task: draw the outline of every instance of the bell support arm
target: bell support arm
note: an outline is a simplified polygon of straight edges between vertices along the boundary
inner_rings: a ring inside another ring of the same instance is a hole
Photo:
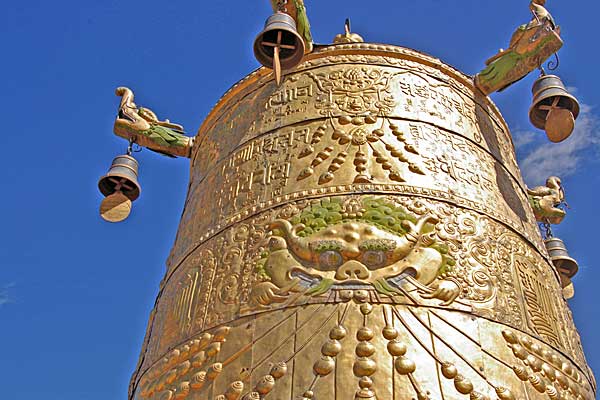
[[[546,1],[538,0],[531,0],[530,9],[533,18],[529,22],[518,27],[511,37],[508,49],[500,49],[498,53],[487,60],[485,68],[474,76],[474,84],[486,95],[503,90],[512,84],[521,79],[535,69],[540,67],[548,58],[562,47],[563,42],[560,36],[560,29],[555,23],[551,16],[542,5]]]
[[[290,15],[295,20],[298,32],[303,39],[305,44],[305,53],[310,53],[313,48],[313,41],[310,29],[310,24],[307,15],[304,0],[270,0],[274,12],[280,11]]]
[[[185,135],[182,126],[178,124],[172,123],[168,120],[160,121],[155,113],[146,108],[137,106],[134,102],[134,95],[131,89],[124,87],[120,87],[116,89],[115,94],[121,97],[121,101],[113,129],[115,134],[130,141],[134,142],[138,145],[171,157],[177,157],[177,156],[189,158],[193,144],[193,138]]]

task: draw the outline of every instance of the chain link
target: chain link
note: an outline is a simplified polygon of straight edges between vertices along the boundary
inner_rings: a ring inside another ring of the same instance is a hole
[[[133,152],[141,152],[142,148],[142,147],[138,145],[133,137],[129,139],[129,144],[127,148],[127,155],[131,156]]]
[[[542,236],[544,240],[546,240],[553,237],[553,233],[552,232],[550,223],[547,221],[546,221],[539,224],[540,225],[540,229],[542,232]]]

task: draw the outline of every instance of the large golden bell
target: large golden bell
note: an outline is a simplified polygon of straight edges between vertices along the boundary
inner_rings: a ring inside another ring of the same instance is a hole
[[[529,202],[506,123],[491,100],[474,87],[472,78],[432,57],[409,49],[372,43],[336,43],[306,55],[278,86],[272,73],[262,67],[242,80],[220,100],[202,124],[192,150],[189,190],[177,236],[148,326],[138,368],[131,379],[131,400],[264,399],[268,400],[519,399],[595,399],[595,381],[585,359],[560,281],[550,261]]]
[[[530,121],[535,127],[545,130],[549,139],[553,142],[560,142],[569,137],[574,128],[575,120],[579,116],[580,107],[576,98],[567,91],[559,77],[555,75],[542,75],[535,81],[532,89],[533,95],[533,103],[529,112]]]

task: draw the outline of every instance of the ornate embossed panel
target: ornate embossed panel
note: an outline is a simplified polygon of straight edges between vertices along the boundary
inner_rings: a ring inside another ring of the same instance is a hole
[[[365,117],[328,117],[279,129],[246,143],[231,154],[229,158],[216,164],[201,181],[192,185],[184,216],[193,226],[190,232],[181,237],[181,247],[195,245],[211,235],[213,230],[220,229],[258,211],[293,199],[330,193],[351,193],[357,190],[388,193],[413,193],[420,190],[432,197],[448,198],[460,205],[471,204],[472,209],[481,210],[511,226],[542,248],[537,228],[532,223],[535,219],[526,204],[526,195],[509,173],[492,155],[463,137],[423,123],[374,116],[369,114]]]

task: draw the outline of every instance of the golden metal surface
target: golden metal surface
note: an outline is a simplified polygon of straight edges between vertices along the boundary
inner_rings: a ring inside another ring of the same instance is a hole
[[[509,131],[494,105],[474,88],[469,78],[433,58],[409,50],[388,46],[359,43],[328,47],[310,55],[277,86],[263,68],[246,78],[223,97],[201,127],[193,148],[190,187],[177,238],[149,325],[138,367],[131,381],[131,399],[466,399],[593,399],[596,388],[563,294],[560,277],[550,263],[516,162]]]
[[[345,25],[345,31],[343,34],[339,34],[334,37],[333,42],[334,44],[351,43],[363,43],[364,40],[359,34],[351,32],[350,25],[350,20],[346,18]]]

